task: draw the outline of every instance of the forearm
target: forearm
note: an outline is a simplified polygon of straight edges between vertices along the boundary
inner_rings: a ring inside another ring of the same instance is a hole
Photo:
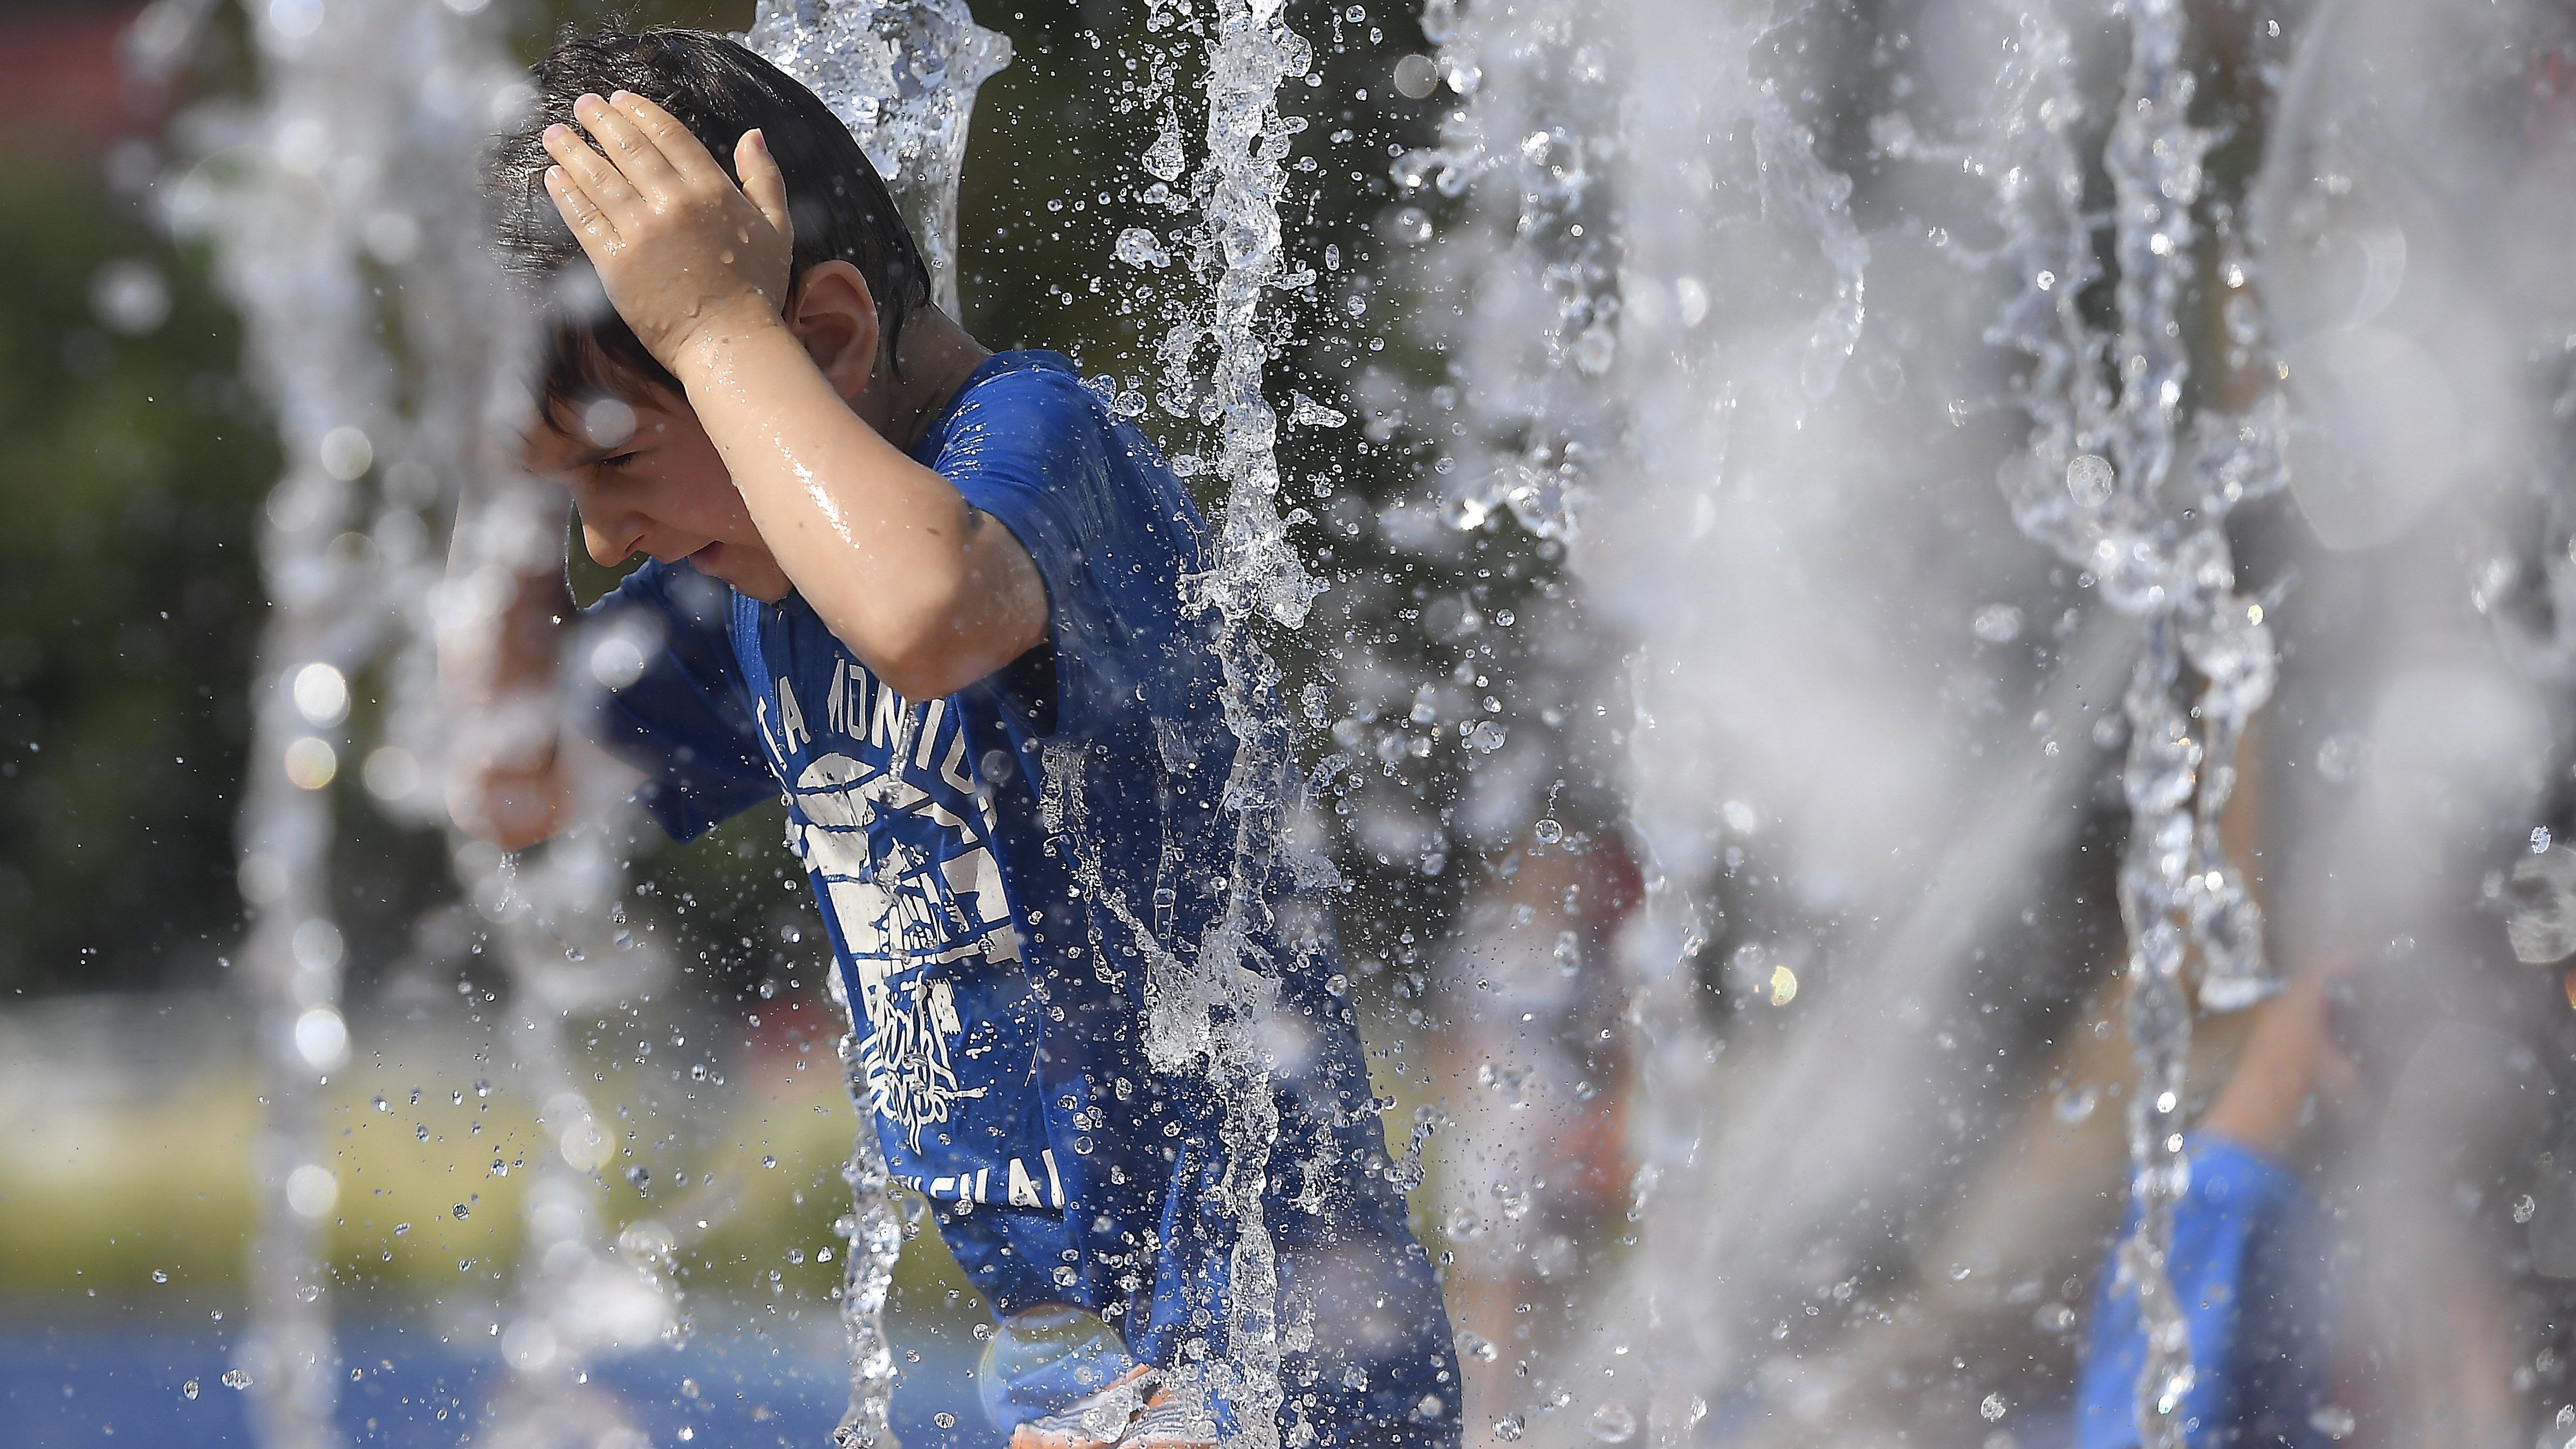
[[[973,509],[950,481],[904,454],[851,409],[784,324],[765,313],[731,329],[712,327],[675,369],[770,551],[824,624],[903,696],[921,698],[948,693],[999,669],[1043,637],[1045,596],[1023,551],[997,523]]]
[[[556,833],[570,793],[565,777],[556,684],[560,655],[575,611],[561,566],[548,570],[505,561],[517,551],[496,546],[505,524],[489,501],[462,511],[437,620],[438,691],[449,728],[448,804],[460,829],[513,850]]]

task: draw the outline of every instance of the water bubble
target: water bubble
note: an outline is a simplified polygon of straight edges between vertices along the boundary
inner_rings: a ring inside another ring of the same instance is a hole
[[[591,402],[583,409],[581,420],[583,433],[591,444],[600,448],[614,448],[626,442],[634,435],[638,420],[633,408],[622,400],[612,397],[602,397]]]
[[[346,1060],[348,1037],[345,1021],[337,1010],[327,1005],[311,1007],[297,1018],[292,1033],[295,1049],[308,1065],[319,1071],[331,1071]]]
[[[333,746],[318,737],[304,736],[291,741],[283,751],[282,762],[284,775],[296,787],[306,790],[319,790],[329,785],[336,776],[337,758]]]
[[[192,1401],[198,1398],[200,1393],[200,1384],[198,1379],[190,1378],[183,1383],[181,1390],[183,1397]]]
[[[251,1374],[243,1369],[233,1367],[220,1376],[220,1381],[227,1387],[240,1390],[249,1388],[253,1381]]]
[[[171,313],[171,293],[161,271],[148,260],[124,259],[106,263],[92,278],[90,297],[93,313],[107,329],[128,336],[143,336],[159,330]]]
[[[1542,818],[1533,825],[1533,836],[1540,844],[1555,844],[1561,839],[1564,833],[1561,823],[1553,818]]]
[[[934,1414],[933,1419],[936,1426],[943,1429],[953,1428],[957,1421],[955,1416],[950,1412],[943,1410]]]
[[[588,668],[593,678],[603,687],[613,691],[625,689],[641,678],[647,663],[645,652],[640,642],[623,632],[612,632],[593,646],[588,659]]]
[[[150,1277],[155,1284],[166,1284],[169,1280],[167,1271],[156,1268],[151,1271]]]
[[[325,917],[316,917],[300,923],[290,938],[290,951],[298,967],[307,972],[326,973],[339,966],[344,954],[344,937],[334,922]]]
[[[1168,266],[1170,259],[1169,251],[1154,233],[1142,227],[1131,227],[1120,233],[1112,251],[1119,262],[1138,267],[1162,268]]]
[[[2097,510],[2109,505],[2115,490],[2115,473],[2108,460],[2096,454],[2082,454],[2073,459],[2067,467],[2066,486],[2069,494],[2080,507]]]
[[[1499,1419],[1493,1424],[1491,1432],[1494,1439],[1507,1443],[1517,1442],[1523,1438],[1527,1427],[1526,1417],[1519,1414],[1510,1414]]]
[[[1341,411],[1321,404],[1301,391],[1292,395],[1292,406],[1289,420],[1293,425],[1332,428],[1343,427],[1348,421],[1348,415]]]
[[[1589,1431],[1593,1439],[1606,1444],[1619,1444],[1627,1442],[1635,1436],[1638,1425],[1633,1411],[1623,1402],[1614,1400],[1604,1402],[1596,1408],[1589,1421]]]
[[[1187,164],[1176,119],[1167,115],[1158,137],[1141,158],[1147,171],[1167,183],[1178,180]]]
[[[1678,313],[1686,328],[1694,328],[1705,320],[1710,310],[1711,298],[1706,285],[1697,278],[1686,276],[1676,280],[1674,284],[1674,297]]]
[[[2018,638],[2023,631],[2024,619],[2021,609],[2008,604],[1994,602],[1978,610],[1971,620],[1971,632],[1980,640],[1990,644],[2007,644]]]
[[[1430,241],[1433,235],[1433,225],[1428,213],[1418,207],[1408,206],[1396,210],[1387,224],[1388,233],[1395,241],[1407,245],[1420,245]]]
[[[2532,1196],[2526,1194],[2519,1197],[2513,1205],[2511,1213],[2513,1221],[2518,1224],[2527,1224],[2536,1216],[2537,1204]]]
[[[285,1194],[290,1208],[300,1216],[310,1219],[318,1219],[328,1214],[336,1203],[338,1188],[336,1176],[331,1170],[318,1164],[306,1163],[296,1167],[288,1177]]]
[[[317,458],[324,471],[333,477],[346,481],[354,481],[364,476],[374,464],[375,454],[372,442],[365,432],[353,426],[342,425],[327,432],[318,445]]]
[[[1793,970],[1784,963],[1774,967],[1769,980],[1769,1003],[1775,1007],[1784,1006],[1795,999],[1799,989],[1799,979]]]
[[[418,760],[409,750],[393,745],[384,745],[370,752],[362,766],[361,781],[370,794],[382,802],[397,803],[409,799],[418,791],[422,776]]]
[[[461,1221],[466,1220],[469,1216],[469,1206],[464,1203],[457,1203],[452,1207],[452,1212],[455,1219]]]
[[[1429,98],[1440,84],[1440,67],[1432,57],[1416,53],[1402,56],[1393,66],[1392,81],[1397,91],[1407,99],[1420,100]]]
[[[1989,1422],[1996,1422],[2004,1417],[2009,1407],[2002,1393],[1989,1393],[1979,1404],[1980,1417]]]

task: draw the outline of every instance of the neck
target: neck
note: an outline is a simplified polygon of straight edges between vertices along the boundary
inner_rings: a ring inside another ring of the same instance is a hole
[[[901,332],[893,375],[879,379],[884,384],[882,416],[870,418],[884,436],[908,452],[917,444],[928,426],[991,353],[937,308],[924,306],[907,317]]]

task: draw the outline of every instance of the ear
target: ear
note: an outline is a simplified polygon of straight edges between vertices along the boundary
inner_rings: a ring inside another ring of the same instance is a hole
[[[863,275],[847,261],[831,260],[809,267],[798,280],[786,310],[786,320],[822,374],[845,401],[856,399],[876,377],[881,334],[874,297]]]

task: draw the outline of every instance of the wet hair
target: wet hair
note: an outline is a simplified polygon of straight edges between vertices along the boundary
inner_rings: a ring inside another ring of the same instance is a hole
[[[523,126],[499,139],[485,167],[485,189],[492,205],[494,238],[506,269],[545,299],[548,337],[539,395],[549,415],[559,416],[586,396],[632,394],[639,383],[680,391],[680,385],[599,295],[580,246],[544,188],[544,174],[553,163],[540,138],[550,124],[578,125],[572,107],[581,95],[629,91],[662,106],[699,138],[735,184],[734,149],[743,133],[759,128],[783,176],[794,222],[792,277],[831,259],[851,263],[870,285],[880,324],[880,356],[891,359],[906,317],[929,301],[927,269],[889,191],[850,131],[812,92],[745,47],[719,34],[671,26],[636,30],[613,20],[586,33],[568,25],[530,75],[535,94]]]

